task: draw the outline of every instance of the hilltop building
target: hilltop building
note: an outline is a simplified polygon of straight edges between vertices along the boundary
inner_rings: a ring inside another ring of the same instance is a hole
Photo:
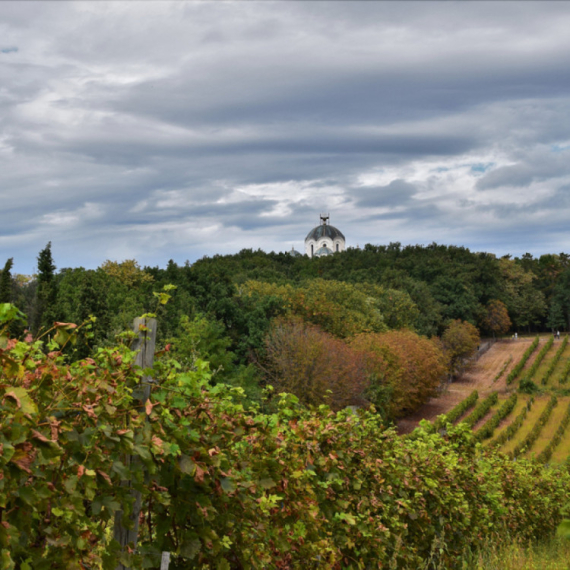
[[[329,255],[338,252],[344,251],[346,246],[344,235],[336,228],[328,223],[330,215],[321,214],[320,218],[321,224],[311,230],[305,239],[305,254],[311,257],[319,257]]]

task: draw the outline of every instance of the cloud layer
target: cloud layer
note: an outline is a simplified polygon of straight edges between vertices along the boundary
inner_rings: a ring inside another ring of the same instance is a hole
[[[57,265],[95,267],[105,260],[135,257],[142,263],[163,266],[170,257],[179,262],[248,247],[280,251],[303,249],[302,240],[326,210],[352,246],[368,243],[453,243],[481,250],[512,254],[569,251],[567,223],[570,213],[570,12],[560,2],[219,2],[67,3],[46,2],[4,2],[0,22],[0,260],[14,256],[16,271],[33,273],[37,253],[51,240]]]

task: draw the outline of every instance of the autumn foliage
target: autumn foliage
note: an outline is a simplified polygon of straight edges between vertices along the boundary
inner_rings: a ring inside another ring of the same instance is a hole
[[[280,392],[289,392],[295,394],[304,405],[317,405],[325,403],[337,410],[350,405],[362,403],[366,379],[362,355],[352,349],[343,341],[298,318],[278,319],[274,324],[266,340],[264,368],[269,382]]]
[[[426,338],[408,330],[402,330],[376,334],[365,334],[356,336],[350,343],[351,348],[361,354],[364,361],[369,383],[367,394],[372,401],[388,411],[390,417],[397,418],[414,411],[435,394],[437,388],[445,377],[448,363],[439,341]],[[387,388],[389,397],[385,397]]]
[[[452,371],[456,373],[460,371],[466,360],[476,352],[480,342],[480,337],[477,328],[468,322],[457,319],[449,323],[442,336],[442,342],[445,350],[449,358]]]
[[[499,300],[491,300],[485,308],[485,312],[482,323],[483,328],[493,334],[493,336],[505,334],[510,328],[512,324],[505,304]]]

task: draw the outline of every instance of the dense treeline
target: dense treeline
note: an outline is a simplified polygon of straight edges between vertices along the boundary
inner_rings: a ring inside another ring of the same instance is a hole
[[[323,375],[352,374],[344,385],[344,397],[326,396],[330,386],[316,392],[333,408],[364,398],[394,417],[412,411],[435,390],[437,382],[428,374],[420,387],[398,348],[405,345],[410,357],[434,363],[438,375],[461,373],[462,365],[479,343],[479,335],[500,335],[512,331],[544,330],[549,327],[564,328],[570,317],[570,258],[565,254],[515,259],[471,252],[467,248],[438,245],[403,247],[396,242],[387,246],[370,245],[321,258],[246,250],[234,255],[208,257],[181,266],[170,260],[165,268],[139,266],[136,261],[106,262],[96,269],[66,268],[57,270],[49,243],[39,254],[37,274],[31,277],[11,274],[13,259],[8,259],[0,277],[0,302],[12,302],[28,316],[28,325],[36,335],[56,321],[82,323],[93,314],[96,319],[71,351],[75,359],[88,356],[95,347],[113,345],[116,335],[127,329],[135,316],[155,311],[159,318],[159,343],[171,342],[181,362],[191,363],[199,357],[209,361],[215,372],[213,383],[221,380],[243,386],[250,395],[258,397],[265,382],[290,388],[287,381],[302,362],[294,362],[288,370],[275,362],[276,323],[312,340],[316,354],[336,353],[337,369],[322,367]],[[161,304],[160,294],[166,285],[175,285],[168,304]],[[290,345],[291,354],[302,361],[307,355]],[[356,363],[351,368],[341,363],[342,355]],[[310,328],[299,333],[299,320]],[[360,387],[348,395],[346,386]],[[416,385],[417,398],[407,387]],[[324,381],[313,374],[317,387]],[[407,331],[407,336],[396,336],[397,331]]]

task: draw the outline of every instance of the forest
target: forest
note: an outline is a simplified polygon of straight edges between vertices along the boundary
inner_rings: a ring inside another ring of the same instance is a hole
[[[116,568],[158,568],[161,551],[173,553],[171,568],[464,568],[470,554],[505,536],[534,541],[550,537],[568,510],[569,470],[481,447],[480,441],[491,436],[503,418],[532,400],[494,393],[479,404],[475,393],[452,412],[402,438],[390,425],[416,410],[464,369],[485,338],[568,329],[570,314],[570,257],[564,254],[510,259],[452,246],[366,246],[319,259],[248,250],[179,265],[170,260],[165,268],[142,267],[134,260],[104,262],[98,269],[58,268],[49,243],[38,255],[37,273],[30,277],[12,273],[13,259],[8,259],[0,276],[0,568]],[[157,318],[157,349],[152,369],[137,367],[131,346],[134,317]],[[139,544],[121,551],[111,534],[117,512],[133,512],[131,487],[141,494]],[[499,374],[515,378],[538,345],[538,336],[520,362],[506,361]],[[153,378],[149,399],[141,400],[136,387],[149,375]],[[567,345],[567,339],[550,365],[550,376]],[[491,417],[484,430],[474,433],[470,427]],[[553,345],[552,338],[539,355],[536,366]],[[463,414],[467,423],[452,423]]]

